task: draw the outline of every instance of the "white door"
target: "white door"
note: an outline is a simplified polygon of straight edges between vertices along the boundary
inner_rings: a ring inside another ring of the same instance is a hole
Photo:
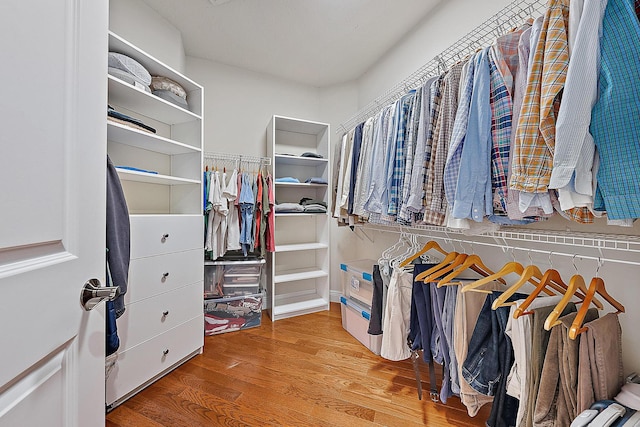
[[[106,66],[108,7],[107,0],[0,0],[0,349],[0,427],[58,426],[71,427],[90,427],[104,424],[104,302],[89,313],[80,306],[80,290],[87,279],[97,278],[104,284],[105,234],[106,103]]]

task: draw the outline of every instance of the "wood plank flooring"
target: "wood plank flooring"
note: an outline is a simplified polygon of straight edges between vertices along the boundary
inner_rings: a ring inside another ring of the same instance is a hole
[[[332,303],[329,311],[272,322],[264,312],[261,327],[206,337],[204,352],[153,384],[106,415],[106,427],[257,426],[333,427],[382,426],[484,426],[490,410],[487,404],[476,417],[470,418],[457,397],[450,398],[446,405],[432,402],[428,395],[428,371],[425,363],[421,363],[424,395],[419,401],[411,361],[391,362],[373,354],[341,327],[340,304]]]

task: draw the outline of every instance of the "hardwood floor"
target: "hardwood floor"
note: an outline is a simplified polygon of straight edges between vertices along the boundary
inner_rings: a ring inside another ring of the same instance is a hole
[[[457,397],[450,398],[446,405],[432,402],[428,395],[428,371],[425,364],[421,362],[424,396],[419,401],[411,361],[391,362],[373,354],[341,327],[340,304],[332,303],[330,311],[271,322],[265,311],[260,327],[205,338],[204,352],[153,384],[106,415],[106,427],[255,426],[431,426],[484,426],[490,410],[487,404],[476,417],[470,418]]]

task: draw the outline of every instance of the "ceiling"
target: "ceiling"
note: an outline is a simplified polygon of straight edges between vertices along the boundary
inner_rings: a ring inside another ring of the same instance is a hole
[[[275,76],[309,85],[320,87],[342,83],[359,78],[380,58],[418,24],[441,0],[188,0],[142,0],[181,31],[186,55],[207,59]]]

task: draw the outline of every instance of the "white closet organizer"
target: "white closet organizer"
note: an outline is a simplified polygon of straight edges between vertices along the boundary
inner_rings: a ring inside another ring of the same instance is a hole
[[[275,213],[275,233],[276,251],[269,255],[267,279],[268,311],[272,321],[329,309],[330,298],[329,219],[328,213]],[[299,203],[303,197],[329,202],[329,186],[325,184],[313,184],[304,182],[311,177],[323,178],[328,182],[331,175],[329,160],[329,124],[278,116],[273,116],[267,132],[268,155],[272,160],[274,178],[292,177],[298,179],[301,183],[275,183],[275,197],[277,203]],[[320,154],[322,158],[302,157],[306,153]]]
[[[108,80],[108,103],[118,111],[138,119],[157,130],[156,135],[108,120],[108,153],[115,166],[126,166],[153,172],[118,169],[130,213],[131,235],[131,256],[128,291],[125,297],[126,311],[117,321],[120,344],[116,364],[106,380],[106,409],[113,408],[203,349],[203,264],[202,180],[203,88],[115,34],[109,33],[109,50],[124,54],[137,60],[154,76],[165,76],[180,84],[187,91],[188,111],[109,75]]]

